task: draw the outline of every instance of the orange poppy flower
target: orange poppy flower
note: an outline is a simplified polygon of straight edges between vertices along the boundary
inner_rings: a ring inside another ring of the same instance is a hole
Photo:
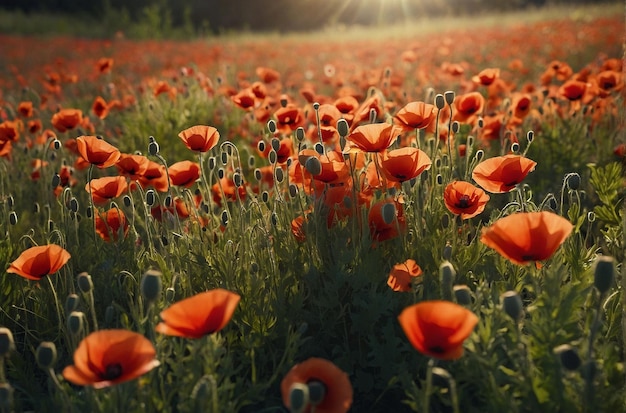
[[[168,168],[171,185],[190,187],[200,178],[200,164],[186,160],[175,163]]]
[[[18,258],[12,262],[6,272],[9,273],[14,273],[31,280],[40,280],[45,276],[55,273],[67,263],[71,256],[68,251],[57,245],[53,244],[38,246],[32,247],[22,252]]]
[[[353,398],[353,389],[348,376],[345,372],[338,368],[334,363],[322,358],[310,358],[302,362],[293,366],[281,382],[281,391],[283,402],[288,409],[291,409],[290,398],[291,392],[294,384],[309,385],[313,382],[320,382],[325,390],[323,399],[315,407],[315,413],[343,413],[347,412],[352,404]],[[308,408],[304,411],[311,411]]]
[[[141,334],[122,329],[99,330],[90,334],[81,341],[73,356],[74,364],[65,368],[62,373],[64,379],[76,385],[91,386],[97,389],[132,380],[145,374],[161,364],[155,359],[156,351],[151,342]]]
[[[99,59],[96,65],[96,66],[98,70],[101,74],[109,73],[111,71],[114,61],[112,58],[106,58],[104,57]]]
[[[305,225],[306,219],[304,215],[300,215],[291,221],[291,232],[295,238],[299,242],[306,242],[306,234],[304,229]]]
[[[191,215],[188,208],[184,201],[179,197],[175,197],[174,200],[173,205],[168,208],[162,205],[157,205],[153,207],[150,211],[152,216],[159,222],[163,221],[164,215],[169,214],[170,217],[174,217],[175,215],[182,219],[186,219]]]
[[[31,117],[33,114],[33,103],[30,101],[23,101],[19,103],[17,110],[20,116],[27,118]]]
[[[120,151],[114,146],[95,136],[81,136],[76,139],[76,149],[77,151],[83,159],[99,168],[106,168],[117,163],[121,155]]]
[[[367,124],[359,126],[347,136],[347,143],[344,152],[347,153],[354,150],[368,152],[382,152],[392,145],[402,130],[391,124],[385,123],[378,123],[376,124]]]
[[[34,134],[38,132],[42,129],[42,123],[40,119],[34,119],[27,122],[27,128],[30,133]],[[50,133],[54,133],[50,130],[49,129]]]
[[[551,257],[558,248],[572,232],[573,226],[568,220],[554,213],[546,211],[518,213],[499,219],[489,227],[483,228],[480,241],[494,249],[504,257],[517,264],[523,265],[531,262],[542,261]]]
[[[265,83],[271,83],[280,79],[280,73],[277,71],[273,69],[265,67],[257,67],[256,69],[256,73],[259,78]]]
[[[181,131],[178,135],[179,137],[190,150],[201,152],[207,152],[216,146],[220,138],[220,134],[216,128],[210,126],[200,125],[196,125]]]
[[[305,118],[301,109],[293,104],[289,104],[285,107],[281,107],[275,111],[274,115],[276,119],[277,125],[279,131],[286,134],[290,133],[298,128],[304,124]]]
[[[162,321],[156,327],[157,332],[168,335],[196,339],[219,331],[225,327],[231,319],[240,299],[239,295],[224,289],[219,288],[200,293],[175,303],[160,313]]]
[[[225,176],[222,178],[211,187],[212,196],[213,200],[217,205],[222,206],[222,192],[225,197],[227,202],[236,202],[240,200],[242,201],[246,199],[247,193],[246,186],[242,185],[238,187],[234,184],[232,177]]]
[[[12,149],[12,145],[11,141],[1,141],[0,139],[0,157],[5,157],[9,159],[11,158]]]
[[[469,182],[461,181],[454,181],[447,185],[443,195],[445,204],[449,211],[455,214],[460,215],[462,219],[468,219],[478,215],[484,210],[486,204],[490,198],[482,189],[476,187]]]
[[[502,156],[490,158],[478,164],[474,169],[471,177],[485,190],[492,193],[503,193],[511,191],[517,184],[521,183],[530,172],[534,170],[536,162],[524,157],[518,155],[511,154]]]
[[[118,241],[121,229],[122,237],[126,237],[129,229],[129,225],[124,213],[118,208],[112,208],[105,212],[98,210],[95,216],[96,232],[105,242]]]
[[[476,121],[478,116],[482,113],[485,103],[484,97],[478,92],[471,92],[463,95],[456,96],[454,103],[455,110],[453,112],[453,120],[455,120],[463,123],[472,124]]]
[[[488,68],[483,70],[476,75],[472,77],[472,81],[476,83],[481,85],[488,86],[492,84],[499,76],[500,72],[500,68]]]
[[[133,182],[136,180],[140,180],[141,178],[146,172],[149,166],[149,160],[146,156],[142,155],[128,154],[121,154],[119,159],[115,165],[116,167],[122,175],[126,176]]]
[[[430,169],[432,162],[425,152],[415,147],[405,147],[384,152],[382,157],[381,166],[382,171],[388,180],[392,181],[401,182],[408,181],[418,176],[424,171]]]
[[[388,278],[387,284],[395,291],[407,292],[412,290],[411,285],[413,279],[421,275],[422,275],[422,270],[413,259],[407,259],[404,263],[400,263],[393,266]]]
[[[250,87],[248,87],[239,91],[236,95],[231,96],[231,100],[240,108],[246,110],[250,110],[255,107],[256,103],[256,96]]]
[[[148,165],[143,175],[139,177],[139,181],[143,188],[147,188],[151,186],[156,190],[160,192],[167,192],[169,187],[165,166],[159,163],[149,160],[148,161]]]
[[[434,300],[422,302],[405,308],[398,318],[402,328],[412,346],[425,355],[439,359],[446,360],[459,359],[463,354],[463,343],[472,332],[478,321],[478,317],[471,311],[457,304],[447,301]]]
[[[109,111],[109,107],[106,101],[101,96],[97,96],[92,105],[91,109],[95,116],[96,116],[101,119],[105,119],[108,115]]]
[[[62,109],[54,114],[51,119],[51,123],[56,130],[62,133],[75,128],[82,123],[83,119],[83,114],[81,110],[75,109]]]
[[[394,124],[400,127],[405,131],[409,131],[426,128],[433,123],[436,118],[436,109],[434,105],[425,103],[420,101],[410,102],[397,112],[394,118]]]
[[[85,185],[85,190],[92,195],[94,203],[101,205],[107,203],[108,201],[120,196],[128,189],[127,179],[123,176],[108,176],[105,177],[93,179]]]
[[[559,87],[559,95],[571,101],[577,101],[582,99],[584,95],[587,88],[587,83],[582,81],[574,80],[569,80]]]
[[[7,121],[0,123],[0,142],[14,141],[18,141],[19,134],[18,123],[14,121]]]

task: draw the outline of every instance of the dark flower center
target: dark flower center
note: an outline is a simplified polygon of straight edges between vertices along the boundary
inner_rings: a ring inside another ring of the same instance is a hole
[[[432,346],[428,348],[429,352],[430,352],[434,354],[441,354],[445,353],[445,349],[443,347],[439,346]]]
[[[106,366],[104,374],[102,378],[106,380],[113,380],[120,377],[122,374],[122,368],[121,364],[117,363],[113,363],[115,364],[110,364]]]
[[[467,195],[462,195],[459,199],[456,206],[459,208],[467,208],[471,206],[470,197]]]

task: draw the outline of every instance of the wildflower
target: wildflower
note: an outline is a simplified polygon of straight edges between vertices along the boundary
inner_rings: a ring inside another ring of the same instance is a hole
[[[392,124],[381,123],[375,124],[367,124],[359,126],[347,136],[347,144],[343,152],[350,152],[353,150],[368,152],[382,152],[392,145],[397,137],[401,130]]]
[[[489,227],[483,228],[480,241],[496,251],[514,263],[522,265],[533,262],[546,260],[552,256],[557,249],[571,233],[573,226],[567,219],[548,211],[528,212],[518,213],[499,219]]]
[[[536,162],[519,155],[510,154],[502,156],[490,158],[478,164],[474,169],[471,177],[485,190],[492,193],[503,193],[511,191],[516,185],[523,181],[528,174],[535,169]]]
[[[169,175],[171,184],[178,186],[190,187],[199,179],[200,175],[200,164],[190,161],[186,160],[175,163],[168,168]]]
[[[454,181],[447,185],[443,195],[445,204],[449,211],[455,214],[460,215],[462,219],[468,219],[478,215],[484,210],[486,204],[490,198],[484,191],[468,182],[462,181]]]
[[[17,141],[19,136],[19,132],[18,123],[14,121],[8,121],[8,120],[0,123],[0,142]]]
[[[82,123],[83,119],[83,114],[81,110],[75,109],[62,109],[54,114],[51,119],[51,123],[56,130],[62,133],[75,128]]]
[[[121,155],[120,151],[114,146],[95,136],[81,136],[76,139],[76,149],[82,158],[91,164],[99,168],[106,168],[115,164],[119,159]]]
[[[15,273],[25,278],[32,280],[40,280],[45,276],[55,273],[65,265],[71,256],[63,247],[53,244],[38,246],[32,247],[26,250],[14,261],[10,265],[6,272],[11,273]]]
[[[453,116],[453,120],[469,124],[473,124],[477,119],[478,115],[480,115],[483,110],[485,103],[484,97],[478,92],[471,92],[463,95],[456,96],[454,103],[455,110]]]
[[[127,179],[123,176],[109,176],[95,179],[93,179],[85,185],[85,190],[92,195],[94,204],[104,204],[110,200],[120,196],[128,189]]]
[[[500,72],[500,68],[488,68],[483,70],[476,75],[471,78],[474,83],[480,84],[484,86],[488,86],[492,84],[499,76]]]
[[[460,358],[463,354],[463,343],[470,335],[478,321],[478,317],[473,313],[460,305],[447,301],[434,300],[422,302],[411,306],[404,309],[398,318],[402,328],[411,344],[419,351],[425,355],[444,360],[451,360]]]
[[[94,101],[92,105],[91,109],[95,116],[99,118],[100,119],[105,119],[108,115],[109,111],[109,107],[107,103],[102,96],[97,96]]]
[[[163,334],[196,339],[219,331],[225,327],[232,317],[240,298],[238,294],[222,289],[215,289],[200,293],[177,302],[160,313],[162,321],[156,327],[156,331]]]
[[[382,157],[381,166],[382,171],[388,180],[392,181],[403,182],[410,180],[418,176],[424,171],[430,169],[432,162],[425,152],[415,147],[405,147],[384,152]]]
[[[571,101],[576,101],[581,99],[584,95],[587,88],[587,83],[582,81],[574,80],[569,80],[559,87],[559,95]]]
[[[146,169],[144,173],[139,177],[139,181],[142,187],[145,188],[152,187],[156,190],[160,192],[165,192],[169,189],[169,184],[167,179],[167,175],[165,166],[154,161],[148,160],[148,164]]]
[[[129,228],[129,224],[123,211],[118,208],[111,208],[105,212],[101,211],[97,211],[95,216],[96,232],[105,242],[118,241],[121,229],[122,237],[127,235]]]
[[[102,74],[108,73],[111,71],[114,61],[112,58],[101,57],[97,62],[96,66],[98,71]]]
[[[65,368],[62,373],[63,377],[68,381],[74,384],[84,386],[91,386],[97,389],[132,380],[148,372],[161,364],[155,359],[156,353],[155,348],[149,340],[140,334],[122,329],[113,329],[111,330],[101,330],[90,334],[81,341],[73,356],[74,364]]]
[[[267,83],[265,84],[271,83],[280,79],[280,73],[273,69],[265,67],[257,67],[256,69],[256,73],[259,78],[260,78],[262,82]]]
[[[322,358],[310,358],[293,366],[281,382],[281,390],[283,402],[287,408],[294,411],[297,407],[302,411],[310,411],[307,406],[314,406],[315,413],[344,413],[348,411],[352,403],[353,395],[353,389],[347,374],[330,361]],[[307,395],[301,406],[292,406],[292,390],[304,386],[308,388]]]
[[[149,160],[146,156],[142,155],[128,154],[121,154],[119,159],[115,165],[121,174],[129,178],[133,182],[136,180],[141,180],[141,179],[147,171],[150,164]]]
[[[28,118],[32,116],[33,114],[33,103],[30,101],[21,101],[18,106],[17,111],[21,117]]]
[[[206,152],[210,150],[216,146],[220,138],[220,134],[216,128],[210,126],[200,125],[196,125],[181,131],[178,135],[179,137],[188,148],[193,151]]]
[[[433,123],[436,118],[436,109],[434,105],[418,101],[407,103],[394,117],[394,124],[406,131],[411,131],[417,129],[422,129],[426,128]]]
[[[414,279],[422,275],[422,270],[413,259],[407,259],[405,262],[394,265],[389,275],[387,283],[392,289],[394,291],[399,291],[406,292],[411,291],[411,284]]]

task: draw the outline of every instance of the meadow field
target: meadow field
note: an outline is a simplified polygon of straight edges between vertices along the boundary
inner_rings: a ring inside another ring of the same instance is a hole
[[[0,232],[0,412],[327,412],[551,412],[626,412],[626,280],[623,276],[626,238],[626,185],[625,24],[623,3],[594,7],[566,8],[417,22],[384,28],[336,28],[308,34],[247,33],[178,40],[139,40],[121,31],[106,37],[44,33],[30,26],[0,35]]]

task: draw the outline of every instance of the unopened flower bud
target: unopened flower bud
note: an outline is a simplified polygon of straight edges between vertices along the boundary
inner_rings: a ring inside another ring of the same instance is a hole
[[[67,325],[68,329],[72,335],[77,335],[81,333],[84,329],[85,317],[84,313],[79,311],[72,311],[68,317],[67,321]]]
[[[304,166],[306,170],[314,176],[320,175],[322,171],[322,168],[320,160],[316,157],[314,156],[310,156],[306,161]]]
[[[579,174],[577,173],[571,173],[566,176],[566,184],[569,190],[577,190],[580,188],[581,178]]]
[[[18,217],[16,212],[15,211],[11,211],[9,214],[9,222],[12,226],[16,225],[18,221]]]
[[[480,162],[484,156],[484,152],[481,148],[481,150],[478,150],[475,155],[475,158],[477,162]]]
[[[515,322],[519,322],[523,314],[523,305],[520,295],[515,291],[511,290],[501,294],[500,298],[503,309],[508,316],[512,318]]]
[[[614,276],[615,268],[614,258],[610,256],[598,256],[595,263],[594,278],[594,285],[600,293],[606,293],[610,289],[612,285],[614,280]]]
[[[453,287],[453,292],[457,303],[464,306],[469,306],[472,302],[471,291],[467,285],[457,285]]]
[[[530,130],[527,133],[527,140],[530,145],[534,139],[534,131]]]
[[[57,173],[55,173],[52,178],[51,181],[51,187],[54,188],[58,187],[59,186],[61,182],[61,178],[59,174]]]
[[[152,270],[147,270],[143,275],[140,284],[140,288],[142,296],[146,302],[150,303],[154,302],[158,300],[160,296],[162,287],[162,274],[160,271]]]
[[[455,97],[455,92],[453,91],[447,91],[444,93],[444,97],[447,104],[451,106],[454,101]]]
[[[276,133],[277,129],[277,125],[275,121],[275,120],[272,119],[268,121],[267,124],[268,131],[272,134]]]
[[[382,206],[381,211],[381,215],[383,220],[385,224],[389,225],[393,222],[396,217],[396,209],[394,204],[392,203],[386,203]]]
[[[228,153],[225,151],[224,151],[220,153],[220,158],[222,165],[226,165],[228,162]]]
[[[77,309],[80,299],[78,295],[72,293],[67,296],[64,309],[65,309],[65,313],[68,314]]]
[[[309,402],[310,404],[309,393],[309,386],[305,384],[296,382],[291,387],[289,390],[289,411],[292,413],[303,413],[308,410]]]
[[[340,137],[347,137],[349,133],[349,126],[347,120],[343,118],[342,118],[337,121],[337,125],[336,127],[338,134],[339,132]]]
[[[289,187],[289,193],[292,198],[294,198],[296,197],[298,193],[298,189],[296,185],[294,184],[290,184]]]
[[[223,226],[227,226],[229,221],[228,214],[229,213],[225,210],[223,210],[221,216],[221,223]]]
[[[129,207],[132,205],[132,201],[130,197],[131,196],[126,195],[122,198],[124,206],[128,208]]]
[[[452,264],[448,261],[444,261],[440,266],[439,269],[441,292],[442,298],[447,300],[451,300],[452,290],[456,274],[456,272]]]
[[[460,129],[460,123],[458,121],[454,121],[451,126],[451,132],[457,134]]]
[[[152,189],[148,189],[150,190],[147,190],[145,195],[146,199],[146,204],[150,207],[151,207],[155,204],[156,200],[156,198],[155,191]]]
[[[151,141],[148,146],[148,153],[153,156],[154,156],[158,155],[160,150],[159,145],[156,141]]]
[[[520,146],[519,143],[515,142],[511,144],[511,152],[516,153],[520,150]]]
[[[451,257],[452,253],[452,246],[450,243],[446,243],[443,250],[443,258],[447,261],[449,261]]]
[[[296,139],[300,142],[305,139],[305,131],[303,127],[298,127],[295,132]]]
[[[581,360],[577,352],[571,345],[567,344],[562,345],[557,347],[552,350],[559,359],[562,366],[566,369],[572,371],[577,370],[581,364]]]
[[[437,94],[435,97],[435,106],[440,110],[444,108],[445,106],[445,99],[443,95],[441,94]]]
[[[171,287],[168,287],[166,290],[165,295],[166,301],[169,303],[173,302],[175,298],[175,289]]]
[[[268,154],[268,159],[271,165],[275,164],[277,161],[277,153],[272,148]]]
[[[4,327],[0,327],[0,357],[4,357],[8,355],[11,351],[15,349],[14,339],[12,333],[8,328]]]
[[[277,182],[281,184],[284,179],[284,170],[281,168],[276,168],[275,173],[275,177]]]
[[[79,288],[81,292],[86,293],[90,293],[93,289],[93,282],[91,276],[86,272],[82,272],[78,274],[77,279],[77,283]]]
[[[317,380],[313,380],[308,382],[309,394],[309,401],[312,406],[317,406],[323,402],[326,396],[327,390],[325,384]]]
[[[43,342],[39,344],[36,350],[36,361],[39,367],[45,370],[53,368],[55,364],[57,357],[57,352],[55,344],[52,342]]]
[[[70,200],[69,204],[69,208],[72,212],[77,213],[79,209],[79,205],[78,200],[74,197],[73,196]]]

